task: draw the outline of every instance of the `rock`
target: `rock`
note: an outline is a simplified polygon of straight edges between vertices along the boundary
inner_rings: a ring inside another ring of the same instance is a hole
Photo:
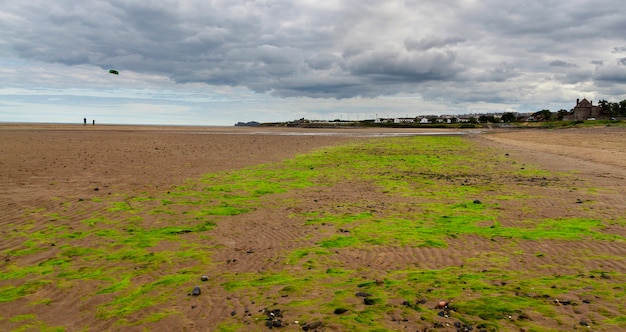
[[[436,314],[439,316],[442,317],[446,316],[445,315],[444,311],[440,311]]]
[[[236,315],[236,311],[232,311],[230,314],[231,316],[235,316]]]
[[[440,301],[438,304],[439,307],[442,308],[446,307],[448,303],[445,301]]]
[[[356,295],[358,297],[369,297],[373,295],[365,292],[357,292]]]
[[[201,277],[201,281],[208,281],[209,279],[209,277],[205,275],[204,275],[202,276]]]
[[[201,293],[201,291],[200,287],[194,287],[194,289],[192,291],[191,295],[196,296],[200,295]]]
[[[586,326],[586,327],[590,326],[588,322],[584,320],[580,320],[579,324],[582,326]]]
[[[313,330],[318,328],[322,326],[322,322],[320,321],[315,321],[304,325],[302,328],[305,331]]]
[[[339,315],[344,313],[348,311],[348,309],[342,308],[337,308],[334,310],[334,314],[338,314]]]
[[[364,300],[364,304],[367,305],[372,305],[376,304],[377,300],[373,298],[369,297],[365,297]]]

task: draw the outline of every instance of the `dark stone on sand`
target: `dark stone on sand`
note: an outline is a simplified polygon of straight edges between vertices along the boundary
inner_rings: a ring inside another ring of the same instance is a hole
[[[201,291],[200,287],[194,287],[194,289],[192,291],[191,295],[196,296],[200,295],[201,293]]]
[[[589,323],[588,322],[584,320],[580,320],[579,324],[582,326],[584,326],[588,327],[589,325]]]
[[[334,314],[338,314],[339,315],[344,313],[348,311],[348,309],[342,308],[337,308],[334,310]]]
[[[209,277],[204,275],[205,276],[201,276],[201,281],[208,281],[209,279]]]
[[[462,326],[460,322],[454,322],[453,324],[455,328],[459,329]]]
[[[483,203],[479,200],[477,199],[472,202],[475,204],[481,204]]]
[[[367,305],[375,305],[377,302],[377,300],[373,298],[369,297],[365,297],[364,300],[364,304]]]
[[[445,315],[444,311],[439,311],[437,315],[441,317],[444,317]]]
[[[318,328],[322,326],[322,322],[320,321],[315,321],[304,325],[302,328],[305,331],[313,330]]]
[[[96,191],[99,191],[99,188],[97,187],[92,190]]]
[[[366,292],[357,292],[356,295],[358,297],[369,297],[373,295]]]
[[[235,316],[236,315],[236,311],[232,311],[230,314],[231,316]]]

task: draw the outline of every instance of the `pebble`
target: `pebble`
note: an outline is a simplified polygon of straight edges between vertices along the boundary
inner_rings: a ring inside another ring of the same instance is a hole
[[[347,309],[343,308],[337,308],[334,310],[334,314],[338,314],[339,315],[344,313],[348,311]]]
[[[320,321],[314,321],[314,322],[307,324],[305,324],[302,328],[302,330],[307,331],[316,329],[322,326],[322,322]]]
[[[367,305],[372,305],[376,304],[376,300],[372,298],[368,297],[365,297],[364,300],[364,304]]]
[[[201,290],[200,287],[194,287],[193,291],[192,291],[191,295],[196,296],[200,295],[201,294]]]
[[[209,277],[205,275],[204,275],[202,276],[201,277],[201,281],[208,281],[209,279]]]
[[[372,294],[365,292],[357,292],[356,295],[358,297],[368,297],[372,296]]]

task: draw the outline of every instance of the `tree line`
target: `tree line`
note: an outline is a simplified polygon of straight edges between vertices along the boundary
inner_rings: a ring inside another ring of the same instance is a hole
[[[610,117],[619,117],[626,116],[626,99],[619,102],[610,102],[603,99],[598,102],[598,106],[602,107],[602,115]],[[554,113],[549,110],[545,109],[531,114],[531,117],[536,121],[541,121],[562,120],[564,116],[573,112],[573,108],[569,111],[562,109]],[[507,112],[502,115],[500,119],[503,122],[515,122],[519,120],[516,114],[511,112]],[[494,117],[482,116],[478,119],[478,122],[495,122],[493,118]]]

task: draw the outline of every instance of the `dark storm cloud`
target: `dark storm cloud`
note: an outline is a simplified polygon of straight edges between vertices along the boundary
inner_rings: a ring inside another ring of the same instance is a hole
[[[434,98],[439,84],[455,87],[447,98],[461,102],[482,94],[487,102],[492,91],[513,80],[518,87],[509,87],[512,94],[536,86],[537,77],[555,77],[556,82],[623,81],[624,57],[614,57],[626,49],[623,44],[626,21],[621,2],[616,0],[582,1],[482,1],[460,0],[423,1],[313,1],[260,1],[193,0],[185,1],[112,0],[108,1],[32,0],[4,3],[0,15],[0,51],[4,54],[15,54],[23,59],[70,65],[92,65],[146,74],[166,76],[179,83],[200,83],[246,87],[255,92],[269,92],[277,96],[303,96],[332,98],[369,97],[407,92]],[[477,86],[484,88],[484,94],[470,90]],[[613,66],[598,65],[618,61]]]
[[[551,61],[549,65],[555,67],[561,67],[568,68],[577,67],[577,65],[560,60]]]

